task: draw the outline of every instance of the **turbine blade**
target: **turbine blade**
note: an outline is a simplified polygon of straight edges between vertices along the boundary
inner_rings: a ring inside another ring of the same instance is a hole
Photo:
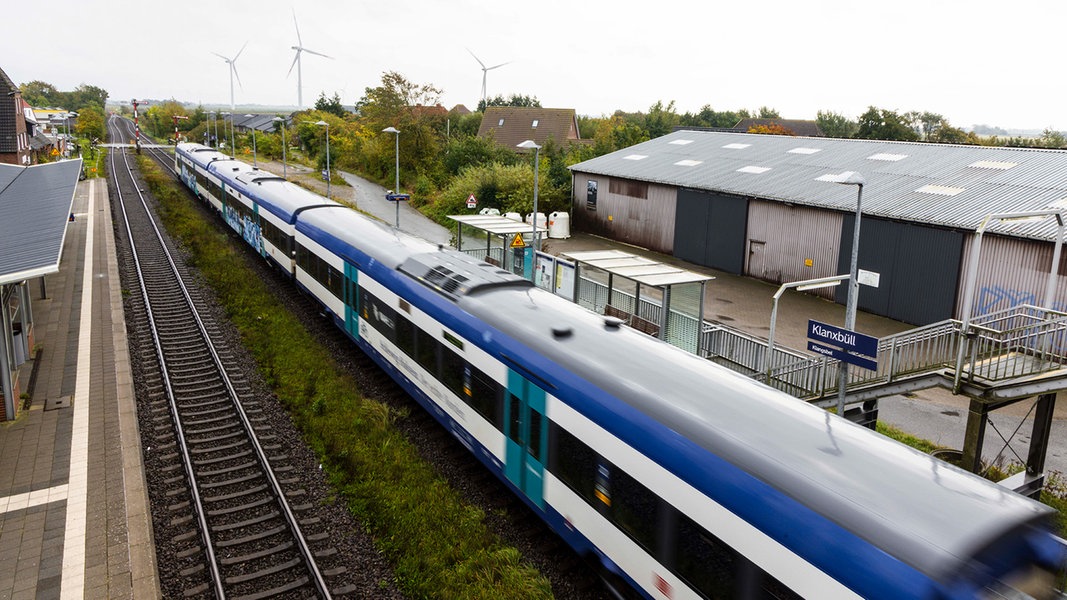
[[[235,65],[231,61],[231,67],[234,75],[237,79],[240,88],[243,90],[243,85],[242,83]]]
[[[232,61],[236,61],[246,47],[248,43],[247,40],[245,43],[239,51],[233,58]]]
[[[485,69],[485,64],[468,48],[466,48],[469,53],[470,53],[472,57],[474,57],[476,61],[480,64],[483,69]]]
[[[486,69],[486,70],[490,70],[494,69],[510,64],[511,61],[507,61],[509,62],[502,63]]]
[[[213,54],[218,57],[221,58],[228,63],[230,60],[229,58],[220,54],[213,52],[210,53]]]
[[[296,33],[298,38],[298,45],[302,47],[302,42],[297,21],[295,13],[295,9],[292,9],[295,29],[296,29]]]
[[[297,50],[294,56],[294,59],[287,74],[287,78],[289,76],[299,60],[300,56],[301,49],[297,49]]]
[[[314,51],[307,49],[302,49],[302,50],[314,55],[315,55],[331,59],[333,59],[333,57]]]

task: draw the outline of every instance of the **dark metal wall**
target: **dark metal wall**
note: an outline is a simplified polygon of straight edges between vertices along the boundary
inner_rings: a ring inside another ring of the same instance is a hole
[[[858,263],[859,268],[880,273],[879,288],[860,285],[858,306],[860,310],[917,325],[923,325],[951,318],[954,314],[959,277],[963,270],[962,261],[964,236],[961,232],[867,217],[861,221],[860,249]],[[838,273],[849,273],[855,214],[850,214],[844,217],[841,233]],[[836,301],[843,304],[847,301],[847,285],[837,287]]]
[[[739,275],[744,273],[748,208],[748,200],[742,197],[682,188],[677,192],[677,206],[674,236],[674,255],[680,259]]]

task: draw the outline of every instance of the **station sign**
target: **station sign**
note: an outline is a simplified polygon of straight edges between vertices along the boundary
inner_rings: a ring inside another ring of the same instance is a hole
[[[392,193],[394,194],[386,194],[385,198],[388,201],[394,202],[407,201],[411,198],[409,194]]]
[[[878,338],[813,320],[808,321],[808,350],[825,356],[829,356],[854,365],[873,370],[877,369]]]

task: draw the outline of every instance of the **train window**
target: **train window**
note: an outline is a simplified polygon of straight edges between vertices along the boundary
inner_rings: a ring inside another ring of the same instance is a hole
[[[550,421],[550,439],[549,470],[566,485],[592,505],[595,501],[595,483],[597,475],[598,456],[592,449],[576,437],[554,422]]]
[[[401,351],[408,356],[414,356],[415,352],[415,327],[413,323],[406,318],[398,314],[396,321],[396,344]]]
[[[310,253],[308,249],[298,243],[297,248],[297,264],[300,269],[306,272],[309,272],[310,265],[309,264],[309,259]]]
[[[438,370],[437,359],[439,342],[429,333],[417,328],[416,333],[416,361],[428,372],[437,379]]]
[[[519,398],[509,392],[508,396],[510,415],[508,426],[507,434],[509,438],[520,446],[524,445],[521,434],[521,402]]]
[[[541,460],[541,437],[542,417],[540,413],[531,409],[529,415],[529,441],[527,449],[530,456],[539,461]]]
[[[611,502],[613,519],[631,538],[651,553],[655,555],[655,548],[657,520],[657,509],[661,500],[646,487],[624,471],[616,467],[611,472]]]
[[[391,341],[395,341],[397,315],[393,310],[364,289],[361,300],[362,312],[362,318],[368,322],[385,337]]]
[[[464,387],[464,371],[466,367],[466,361],[459,355],[449,350],[442,351],[441,380],[446,387],[460,398],[465,398]]]
[[[470,367],[471,373],[469,405],[498,429],[502,429],[503,397],[503,387],[498,383],[476,368]]]
[[[708,598],[734,598],[734,580],[737,569],[737,553],[702,527],[683,514],[678,514],[674,553],[675,559],[674,569],[676,574]]]
[[[762,600],[801,600],[801,596],[773,577],[765,572],[762,572],[761,593],[758,597]]]
[[[343,287],[344,279],[342,273],[324,261],[322,262],[325,271],[326,279],[325,284],[327,288],[336,298],[340,300],[343,294]]]

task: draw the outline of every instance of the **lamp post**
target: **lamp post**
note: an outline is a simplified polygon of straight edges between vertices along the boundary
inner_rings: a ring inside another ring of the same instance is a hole
[[[287,179],[287,161],[286,157],[287,147],[285,129],[285,119],[278,117],[274,117],[272,120],[276,126],[281,128],[283,147],[283,178]]]
[[[236,153],[234,141],[233,124],[233,117],[232,113],[228,112],[222,112],[221,114],[229,117],[228,119],[230,127],[230,142],[231,140],[230,154],[236,159]]]
[[[399,137],[400,131],[391,126],[381,130],[386,133],[395,133],[395,182],[394,193],[398,194],[400,193],[399,184]],[[398,199],[396,202],[396,210],[395,225],[398,230],[399,228],[399,207],[400,203]]]
[[[208,114],[209,118],[213,121],[214,125],[214,136],[211,141],[213,142],[208,145],[213,147],[217,147],[217,115],[215,111],[209,111]]]
[[[774,366],[773,355],[775,340],[776,320],[779,300],[786,290],[791,288],[801,291],[805,291],[827,287],[837,286],[842,281],[849,279],[850,275],[838,275],[834,276],[786,283],[781,285],[773,296],[771,318],[768,339],[768,346],[763,358],[761,371],[765,373],[767,383],[770,384],[771,372]]]
[[[538,191],[539,169],[539,150],[542,147],[531,140],[527,140],[517,145],[517,147],[527,149],[535,149],[534,174],[533,205],[533,213],[532,218],[533,226],[532,231],[534,252],[540,251],[540,241],[538,235]]]
[[[862,190],[866,182],[862,175],[854,171],[846,171],[836,175],[825,175],[816,179],[820,181],[825,181],[845,185],[857,185],[857,194],[849,279],[849,285],[846,308],[845,323],[845,329],[854,331],[855,325],[859,288],[858,275],[858,251],[860,238]],[[843,361],[839,361],[838,395],[837,406],[838,415],[844,417],[848,365]]]
[[[323,120],[314,123],[319,126],[325,126],[326,136],[326,170],[327,192],[327,198],[330,199],[330,186],[331,182],[330,161],[329,129],[329,124]]]
[[[254,167],[258,168],[257,152],[256,143],[255,129],[254,124],[250,128],[252,133],[253,143],[253,151]],[[249,119],[253,119],[253,115],[249,114],[246,114],[245,117]]]

